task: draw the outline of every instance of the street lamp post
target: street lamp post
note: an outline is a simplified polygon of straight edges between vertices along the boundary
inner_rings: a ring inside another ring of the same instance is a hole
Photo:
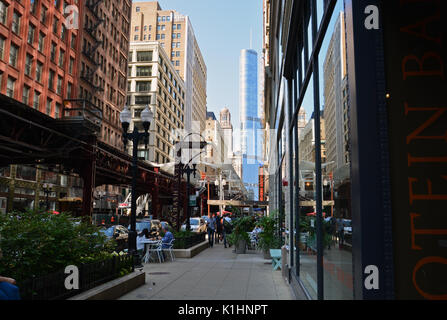
[[[45,194],[46,198],[46,211],[50,210],[49,209],[49,195],[52,191],[52,189],[50,185],[46,183],[44,185],[43,183],[42,190]]]
[[[136,203],[137,197],[136,192],[137,188],[136,184],[137,180],[138,147],[140,139],[144,139],[145,149],[148,149],[149,137],[149,130],[151,122],[153,119],[153,114],[148,105],[141,113],[141,116],[144,132],[139,132],[137,127],[135,125],[132,133],[126,132],[128,131],[132,116],[126,104],[124,109],[120,114],[120,120],[122,124],[123,132],[123,138],[124,146],[126,147],[128,140],[132,141],[133,146],[132,161],[132,171],[131,194],[131,216],[129,238],[129,253],[135,257],[136,265],[140,265],[137,252],[136,241],[137,234],[136,233]]]
[[[196,134],[203,138],[200,134],[196,133],[190,133],[180,141],[180,137],[176,143],[178,144],[177,157],[179,160],[178,165],[177,163],[178,168],[179,180],[185,172],[187,175],[187,190],[186,194],[187,198],[186,224],[186,230],[190,232],[190,206],[189,202],[190,192],[190,176],[192,172],[195,179],[197,170],[196,168],[196,164],[192,164],[192,169],[189,165],[194,158],[204,152],[202,152],[195,156],[191,158],[187,164],[183,164],[181,160],[182,148],[182,143],[185,138],[193,134]],[[204,149],[207,144],[205,140],[200,143],[200,149]],[[192,144],[193,143],[189,142],[189,149],[192,149]],[[179,227],[180,222],[177,220],[177,226]],[[180,195],[180,189],[179,192]]]

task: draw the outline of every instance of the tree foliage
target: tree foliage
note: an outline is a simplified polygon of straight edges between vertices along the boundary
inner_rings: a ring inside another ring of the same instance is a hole
[[[103,234],[99,232],[99,228],[79,218],[73,218],[68,212],[57,215],[41,211],[28,211],[26,212],[13,212],[0,216],[0,248],[2,256],[0,260],[0,275],[14,278],[18,281],[51,273],[64,268],[69,265],[78,265],[85,263],[98,261],[110,256],[115,246],[114,240],[110,240]]]

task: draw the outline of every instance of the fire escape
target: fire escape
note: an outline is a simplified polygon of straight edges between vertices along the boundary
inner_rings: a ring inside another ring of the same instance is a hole
[[[89,23],[89,19],[86,19],[86,25],[84,29],[86,34],[91,38],[93,45],[91,46],[84,46],[82,53],[91,62],[94,67],[82,71],[81,78],[85,81],[90,84],[92,88],[96,91],[104,91],[104,88],[102,88],[100,83],[96,85],[94,78],[96,72],[101,66],[100,62],[96,60],[96,55],[98,48],[102,45],[103,41],[97,38],[96,35],[98,27],[103,23],[104,23],[104,19],[98,16],[98,5],[104,0],[89,0],[86,5],[86,6],[91,12],[95,20],[93,23]]]

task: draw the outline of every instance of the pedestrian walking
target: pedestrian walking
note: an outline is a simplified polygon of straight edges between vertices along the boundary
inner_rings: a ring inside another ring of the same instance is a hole
[[[222,218],[223,234],[224,247],[227,248],[227,240],[226,236],[232,232],[232,228],[231,219],[226,216]],[[230,243],[229,246],[231,247]]]
[[[219,212],[217,213],[216,222],[216,239],[215,243],[218,244],[222,237],[222,233],[223,229],[221,221],[221,217]]]
[[[342,245],[344,241],[344,229],[343,218],[342,220],[341,218],[337,220],[337,231],[338,235],[339,245]]]
[[[216,221],[215,214],[212,214],[212,216],[209,216],[209,220],[207,223],[207,232],[208,236],[209,246],[210,247],[212,248],[214,243],[214,238],[216,227]]]

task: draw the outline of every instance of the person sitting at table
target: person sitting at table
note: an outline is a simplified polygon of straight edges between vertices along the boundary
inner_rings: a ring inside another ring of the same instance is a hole
[[[15,279],[0,276],[0,300],[19,300],[21,299],[19,291],[19,289],[16,285],[16,283]]]
[[[144,249],[145,245],[144,240],[149,239],[150,235],[148,230],[146,227],[137,237],[137,251],[141,256],[144,255]]]
[[[173,234],[170,232],[167,226],[168,225],[163,226],[162,228],[165,233],[164,236],[161,240],[162,240],[162,248],[165,249],[169,247],[169,245],[174,238]]]

